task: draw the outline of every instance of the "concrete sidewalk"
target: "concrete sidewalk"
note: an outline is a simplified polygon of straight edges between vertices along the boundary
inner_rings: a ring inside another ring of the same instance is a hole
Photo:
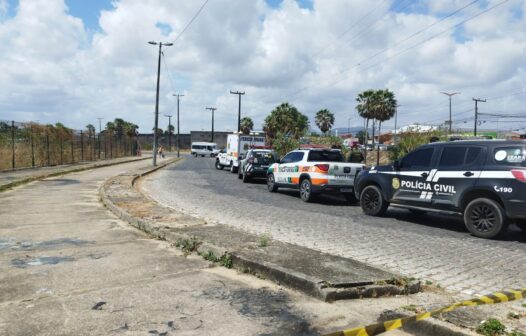
[[[7,335],[211,335],[311,335],[348,326],[374,322],[384,309],[392,309],[408,304],[407,297],[391,298],[378,305],[374,300],[362,300],[351,305],[343,303],[328,304],[280,287],[272,283],[222,267],[217,267],[199,257],[192,256],[184,257],[181,252],[164,242],[150,238],[118,219],[105,209],[99,201],[98,189],[107,178],[132,169],[136,170],[148,166],[150,162],[136,162],[81,172],[35,182],[0,194],[0,310],[0,335]],[[406,335],[401,330],[391,335]],[[430,299],[423,294],[421,301]]]
[[[0,191],[7,189],[11,187],[32,181],[54,176],[60,175],[65,173],[108,166],[151,158],[151,156],[144,156],[140,157],[125,157],[105,160],[93,161],[85,161],[72,164],[46,167],[27,168],[21,169],[0,171]]]

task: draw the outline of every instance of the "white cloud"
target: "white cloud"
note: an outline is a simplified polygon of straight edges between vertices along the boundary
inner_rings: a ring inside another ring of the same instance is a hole
[[[210,2],[193,24],[173,46],[165,49],[167,67],[162,63],[160,115],[175,112],[174,90],[185,94],[181,101],[181,126],[184,131],[210,128],[210,113],[205,106],[216,106],[216,129],[235,129],[237,124],[237,97],[229,94],[230,89],[247,91],[242,100],[243,114],[253,117],[256,127],[261,127],[264,117],[280,102],[289,101],[311,117],[321,108],[328,108],[335,113],[337,126],[346,127],[350,115],[353,124],[361,125],[354,110],[356,94],[368,88],[388,88],[396,93],[400,105],[399,124],[428,121],[443,122],[448,100],[439,91],[462,91],[462,95],[455,97],[454,110],[461,112],[472,107],[471,96],[492,97],[525,87],[526,25],[524,1],[514,0],[463,25],[461,32],[443,31],[486,8],[475,5],[402,43],[405,38],[427,27],[454,10],[468,4],[468,0],[433,1],[429,3],[428,14],[388,12],[390,1],[384,1],[373,7],[369,0],[314,0],[312,10],[300,8],[294,0],[285,0],[278,9],[268,7],[263,0],[249,1],[214,0]],[[180,2],[125,0],[114,2],[114,8],[100,13],[100,31],[94,33],[86,30],[81,19],[69,15],[63,0],[22,0],[15,17],[0,20],[0,91],[0,119],[37,119],[43,122],[61,122],[79,128],[103,115],[107,120],[120,117],[139,123],[143,132],[152,130],[158,49],[146,41],[173,41],[203,2],[197,0]],[[493,102],[489,99],[483,107],[489,111],[521,110],[524,96],[520,94]],[[7,1],[0,0],[0,16],[7,11]]]

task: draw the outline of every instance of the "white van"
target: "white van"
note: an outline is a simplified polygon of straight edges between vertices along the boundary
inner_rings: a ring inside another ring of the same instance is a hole
[[[196,157],[198,156],[202,156],[203,157],[208,156],[212,157],[216,156],[219,152],[220,151],[217,144],[216,143],[206,142],[193,142],[191,145],[191,154]]]

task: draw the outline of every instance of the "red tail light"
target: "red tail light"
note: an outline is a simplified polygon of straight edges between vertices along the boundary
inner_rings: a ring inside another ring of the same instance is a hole
[[[516,179],[522,182],[526,182],[526,170],[511,170],[511,172]]]
[[[316,167],[323,172],[327,172],[329,169],[329,165],[327,164],[316,164],[315,167]]]

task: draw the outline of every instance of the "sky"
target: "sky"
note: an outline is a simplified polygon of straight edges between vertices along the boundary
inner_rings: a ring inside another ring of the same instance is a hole
[[[163,48],[160,85],[159,126],[166,129],[168,121],[165,115],[176,114],[177,102],[174,93],[184,94],[180,101],[180,123],[182,132],[211,129],[211,113],[205,107],[215,107],[215,130],[237,130],[238,97],[229,91],[242,91],[242,115],[253,118],[256,129],[261,129],[265,117],[282,102],[288,102],[309,117],[313,129],[315,112],[328,108],[336,117],[335,127],[353,127],[364,125],[355,108],[357,94],[368,89],[390,89],[398,100],[397,126],[412,124],[441,125],[449,118],[449,99],[442,92],[461,92],[452,97],[453,127],[474,127],[474,98],[487,99],[479,104],[480,128],[516,129],[526,127],[526,0],[209,0],[189,27],[181,33],[203,4],[205,0],[0,0],[0,120],[59,122],[76,129],[82,129],[88,124],[98,125],[97,117],[104,117],[103,123],[119,117],[138,124],[141,132],[151,132],[154,122],[158,48],[147,41],[174,42],[173,46]],[[384,123],[383,129],[394,128],[393,119]],[[502,115],[509,117],[488,116],[483,113]]]

